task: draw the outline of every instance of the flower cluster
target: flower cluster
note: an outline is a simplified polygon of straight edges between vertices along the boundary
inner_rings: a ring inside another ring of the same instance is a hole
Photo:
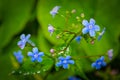
[[[52,62],[56,62],[55,67],[61,67],[65,69],[69,69],[70,65],[76,64],[78,63],[75,63],[76,58],[78,58],[78,57],[73,57],[73,59],[71,59],[71,54],[69,49],[70,43],[71,45],[72,40],[76,40],[76,42],[80,43],[81,41],[81,39],[85,39],[87,42],[87,39],[90,39],[92,44],[94,44],[94,40],[96,40],[96,35],[98,38],[98,40],[100,40],[105,32],[106,28],[103,29],[102,32],[98,32],[100,31],[100,27],[98,25],[97,26],[95,21],[92,17],[88,22],[85,18],[84,20],[84,15],[82,12],[81,16],[82,14],[82,21],[80,20],[81,24],[77,26],[82,27],[77,30],[70,31],[72,30],[72,28],[68,29],[70,28],[64,30],[60,28],[61,32],[59,30],[58,32],[56,31],[60,29],[58,29],[54,26],[53,27],[50,23],[48,26],[48,32],[50,33],[50,37],[55,31],[59,34],[56,35],[60,35],[60,39],[61,37],[65,37],[63,38],[65,42],[65,46],[61,47],[60,48],[60,49],[51,48],[50,51],[51,55],[44,54],[44,52],[40,52],[38,48],[35,45],[30,39],[30,36],[32,35],[29,34],[25,36],[25,34],[22,34],[20,37],[20,41],[16,44],[23,50],[25,48],[27,43],[31,45],[32,49],[31,51],[27,51],[24,55],[28,54],[27,55],[30,59],[33,64],[35,63],[33,62],[41,63],[39,62],[45,63],[43,62],[46,57],[53,58],[50,60],[55,60]],[[101,57],[91,64],[92,67],[97,69],[98,70],[107,65],[105,61],[104,55],[103,57],[102,55]],[[19,63],[22,63],[23,61],[24,56],[22,55],[22,51],[17,51],[19,52],[14,52],[14,55]],[[58,10],[60,9],[60,6],[56,6],[50,11],[50,15],[51,13],[52,17],[55,17],[56,14],[58,14]],[[107,52],[108,54],[108,56],[110,60],[112,59],[113,55],[113,49],[111,49]],[[74,77],[70,77],[69,80],[81,80],[78,78]],[[71,13],[75,13],[77,11],[73,9]],[[81,18],[77,17],[77,19],[79,19]],[[95,34],[99,33],[99,35],[97,35]],[[75,27],[77,29],[76,27],[76,26],[72,26],[74,27],[73,28]],[[66,37],[67,34],[68,40]],[[86,57],[90,57],[92,56],[88,56]],[[79,56],[80,59],[81,56]],[[45,58],[43,57],[46,56]],[[45,64],[44,66],[46,66]],[[67,24],[66,25],[67,27]]]
[[[75,39],[79,44],[81,39],[84,38],[85,33],[86,34],[90,34],[89,35],[92,40],[91,41],[92,44],[94,44],[94,40],[96,36],[96,32],[98,32],[99,33],[98,40],[100,40],[105,32],[105,27],[100,34],[98,31],[100,31],[100,29],[99,25],[94,24],[97,22],[92,18],[89,20],[89,22],[85,19],[83,19],[82,24],[83,26],[82,30],[78,35],[77,33]],[[69,59],[72,58],[70,56],[66,56],[66,58],[65,58],[61,56],[57,59],[59,59],[59,62],[56,63],[57,68],[58,67],[63,66],[64,69],[67,69],[68,68],[68,64],[74,64],[74,61]],[[96,67],[94,68],[99,69],[102,67],[100,66],[105,66],[106,64],[104,61],[104,57],[103,56],[91,65],[93,66],[91,67]],[[54,18],[57,13],[58,15],[58,11],[60,7],[60,6],[55,6],[50,12],[50,13]],[[55,28],[51,25],[49,23],[48,29],[48,33],[49,31],[51,36],[55,30]],[[109,57],[111,57],[112,56],[111,51],[109,53]],[[75,9],[71,11],[72,13],[76,12],[76,10]],[[72,34],[72,32],[66,31],[67,32],[71,34]],[[61,35],[65,33],[63,32],[62,32],[58,35],[62,34]],[[52,48],[50,52],[52,52],[53,55],[53,53]],[[82,19],[84,15],[83,13],[81,14],[82,16],[83,14]],[[76,18],[79,19],[79,17]],[[74,32],[73,34],[75,34]]]
[[[28,52],[28,56],[32,57],[31,58],[31,61],[34,62],[35,61],[42,62],[42,58],[40,57],[44,56],[44,53],[43,52],[39,52],[37,47],[33,47],[36,45],[29,39],[31,35],[29,34],[25,36],[25,34],[22,34],[20,37],[21,40],[18,42],[18,46],[22,49],[24,49],[25,46],[27,42],[32,45],[33,49],[33,52]],[[14,55],[20,64],[21,62],[22,64],[24,56],[22,55],[22,51],[17,51],[19,52],[14,52]]]
[[[92,62],[92,67],[98,69],[96,70],[102,69],[100,68],[106,66],[106,62],[104,62],[104,56],[102,56],[98,59],[93,63]]]

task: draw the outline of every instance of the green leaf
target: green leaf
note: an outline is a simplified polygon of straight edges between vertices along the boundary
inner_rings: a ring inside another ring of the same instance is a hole
[[[51,58],[45,57],[44,56],[42,63],[41,71],[42,70],[43,71],[47,71],[51,69],[54,64],[53,60]]]
[[[4,0],[0,0],[0,6],[1,4],[0,9],[0,20],[3,20],[1,21],[0,22],[0,42],[2,42],[0,46],[0,49],[6,46],[10,41],[14,35],[15,35],[22,30],[25,26],[27,22],[30,18],[31,12],[34,2],[34,0],[9,0],[11,1],[7,0],[8,1]]]

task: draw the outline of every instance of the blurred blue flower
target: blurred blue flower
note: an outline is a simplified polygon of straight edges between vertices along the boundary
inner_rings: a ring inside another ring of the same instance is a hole
[[[14,55],[19,63],[22,63],[24,56],[23,56],[21,51],[17,51],[19,52],[14,52]]]
[[[48,32],[50,32],[50,37],[52,35],[54,31],[54,27],[50,24],[48,26]]]
[[[25,34],[22,34],[20,37],[21,40],[16,44],[22,49],[24,49],[24,48],[26,44],[26,41],[27,43],[31,35],[29,34],[25,36]]]
[[[37,47],[35,47],[34,49],[33,47],[33,52],[28,52],[28,56],[32,57],[31,58],[31,61],[34,62],[35,61],[42,62],[42,58],[40,57],[44,56],[44,53],[43,52],[39,52]]]
[[[74,39],[79,43],[82,38],[81,36],[78,36]]]
[[[69,68],[69,64],[74,64],[74,60],[70,60],[71,58],[71,56],[66,56],[65,58],[61,56],[59,58],[59,62],[56,63],[57,68],[58,67],[63,66],[64,69],[68,69]]]
[[[113,49],[109,49],[111,50],[108,50],[108,56],[110,60],[112,60],[113,54]]]
[[[89,24],[87,20],[83,20],[82,23],[85,27],[82,29],[82,33],[85,34],[87,34],[89,31],[89,35],[92,37],[96,36],[95,35],[95,32],[100,30],[100,27],[97,25],[95,25],[95,20],[91,18]]]
[[[98,70],[102,67],[106,66],[106,62],[104,62],[104,56],[102,56],[93,63],[92,64],[91,66],[94,68],[96,68]]]
[[[57,14],[60,7],[61,6],[55,6],[50,12],[50,13],[53,17]]]
[[[67,79],[70,80],[80,80],[82,79],[72,76],[71,76]]]
[[[102,31],[98,37],[98,40],[100,40],[105,32],[106,28],[104,27]]]

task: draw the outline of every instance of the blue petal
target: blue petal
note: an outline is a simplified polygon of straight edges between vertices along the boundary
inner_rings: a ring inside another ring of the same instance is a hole
[[[89,32],[89,29],[86,27],[82,29],[82,33],[85,34]]]
[[[98,40],[100,40],[105,32],[106,28],[104,26],[104,28],[98,37]]]
[[[80,41],[82,37],[80,36],[78,36],[74,39],[78,42],[80,42]]]
[[[113,49],[109,49],[111,50],[108,50],[108,56],[110,60],[112,60],[113,54]]]
[[[21,56],[22,60],[24,57],[22,54]]]
[[[90,30],[89,33],[91,37],[94,37],[95,35],[95,31],[94,30]]]
[[[58,67],[62,66],[62,62],[60,61],[61,62],[57,62],[56,65]]]
[[[82,23],[86,28],[89,24],[87,20],[83,20]]]
[[[101,33],[102,36],[105,32],[106,28],[104,27]]]
[[[61,6],[55,6],[50,12],[50,13],[53,17],[57,14],[60,7]]]
[[[25,39],[25,34],[22,34],[20,37],[21,41],[23,39]]]
[[[22,56],[22,52],[19,50],[18,52],[14,52],[14,56]]]
[[[14,52],[14,55],[19,63],[22,63],[23,57],[24,57],[21,52],[22,51],[17,51],[19,52]]]
[[[100,65],[96,65],[96,69],[98,70],[102,67]]]
[[[92,65],[92,67],[96,67],[96,63],[92,63],[91,67]]]
[[[103,67],[107,65],[106,62],[102,62],[102,64],[101,64]]]
[[[14,55],[15,57],[19,55],[18,54],[17,52],[14,52]]]
[[[26,41],[27,40],[29,39],[31,35],[29,33],[26,37]]]
[[[101,62],[101,60],[99,59],[97,59],[96,62],[97,63]]]
[[[100,31],[100,27],[97,25],[95,25],[94,28],[95,31]]]
[[[13,56],[17,56],[17,53],[16,52],[12,53],[15,55]]]
[[[28,52],[28,56],[33,56],[35,55],[31,52]]]
[[[98,37],[98,41],[101,40],[102,36],[103,35],[99,35]]]
[[[33,53],[36,53],[34,54],[38,53],[38,48],[36,47],[34,48],[33,49]]]
[[[95,21],[92,17],[90,20],[90,24],[93,25],[95,24]]]
[[[21,41],[20,41],[16,44],[22,49],[24,49],[25,45],[25,42]]]
[[[19,58],[17,59],[19,63],[22,63],[23,59],[22,61],[22,58]]]
[[[43,52],[39,52],[38,55],[39,56],[44,56],[44,53]]]
[[[66,58],[67,60],[71,58],[71,56],[66,56],[65,60]]]
[[[104,61],[104,56],[102,56],[101,55],[100,60]]]
[[[60,6],[56,6],[53,8],[53,12],[57,12],[59,10]]]
[[[33,62],[36,60],[33,56],[31,59],[32,63]]]
[[[69,60],[68,63],[70,64],[74,64],[74,61],[73,60]]]
[[[50,23],[48,26],[48,32],[52,33],[53,31],[54,33],[54,28]]]
[[[71,76],[67,79],[70,80],[80,80],[82,79],[72,76]]]
[[[26,44],[24,44],[19,47],[22,49],[24,49],[25,45]]]
[[[19,49],[18,54],[21,55],[22,55],[22,53]]]
[[[20,39],[20,41],[18,41],[17,45],[21,45],[23,43]]]
[[[42,62],[42,58],[38,58],[37,60],[38,62]]]
[[[59,60],[64,60],[66,58],[62,57],[59,57]]]
[[[65,69],[68,69],[68,64],[63,64],[63,68]]]

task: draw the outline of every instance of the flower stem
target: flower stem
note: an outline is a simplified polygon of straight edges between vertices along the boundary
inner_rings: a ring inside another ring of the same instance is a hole
[[[86,56],[74,57],[71,58],[75,59],[86,58],[97,57],[99,57],[105,55],[103,56],[108,56],[104,54],[102,55],[97,55],[90,56]]]

